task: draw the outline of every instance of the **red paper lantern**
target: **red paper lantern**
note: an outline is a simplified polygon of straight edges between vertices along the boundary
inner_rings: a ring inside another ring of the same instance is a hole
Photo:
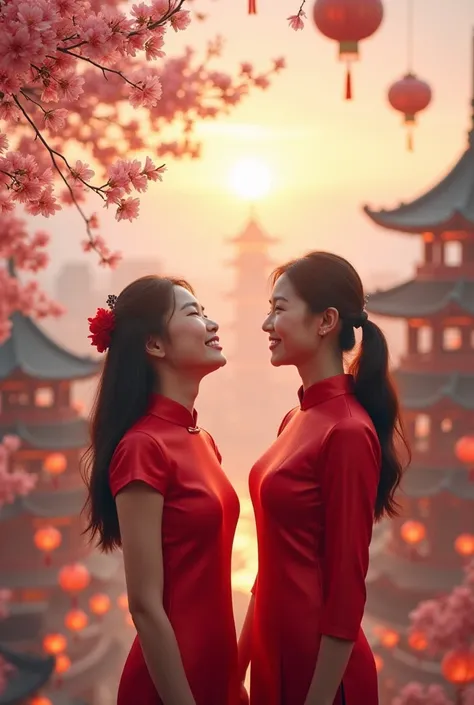
[[[377,672],[380,672],[382,669],[384,664],[383,660],[381,656],[375,653],[374,654],[374,659]]]
[[[381,0],[316,0],[313,9],[313,20],[318,30],[327,37],[339,43],[339,59],[346,62],[347,67],[346,78],[346,91],[345,96],[346,100],[351,100],[352,94],[351,63],[359,58],[359,42],[373,35],[379,27],[383,19],[384,12]]]
[[[458,440],[455,446],[455,453],[457,458],[462,464],[470,466],[474,465],[474,436],[464,436]]]
[[[409,520],[402,525],[400,530],[402,539],[409,545],[416,545],[422,542],[426,536],[426,530],[425,526],[421,522]]]
[[[432,92],[430,87],[426,82],[419,79],[412,73],[408,73],[401,79],[395,82],[390,88],[388,92],[388,99],[391,107],[403,114],[404,119],[404,123],[407,127],[407,147],[411,152],[413,149],[412,127],[416,124],[416,115],[427,108],[431,101],[432,97]]]
[[[467,534],[462,534],[457,537],[454,544],[455,549],[458,554],[466,557],[474,555],[474,535],[465,533]]]
[[[257,14],[256,4],[256,0],[248,0],[248,13],[249,15],[253,15]]]
[[[98,593],[92,596],[89,601],[89,606],[92,613],[100,617],[107,613],[109,611],[111,603],[110,599],[107,594]]]
[[[69,657],[65,654],[61,654],[56,657],[55,672],[59,674],[66,672],[71,667],[71,661]]]
[[[60,546],[62,539],[61,532],[52,526],[48,526],[36,530],[33,539],[37,548],[45,554],[45,564],[50,566],[51,560],[51,552],[55,550]]]
[[[52,478],[54,486],[57,487],[58,483],[58,477],[66,471],[67,465],[67,460],[65,456],[61,453],[52,453],[47,455],[43,463],[43,468],[46,473]]]
[[[399,634],[395,630],[387,629],[381,633],[380,637],[380,641],[382,645],[386,648],[390,649],[395,647],[398,643],[400,638]]]
[[[59,572],[58,577],[58,581],[61,588],[65,591],[73,595],[87,588],[90,582],[90,574],[87,568],[82,563],[76,563],[74,564],[64,566]]]
[[[423,651],[427,649],[428,644],[427,640],[425,636],[422,632],[418,631],[413,631],[409,636],[408,641],[409,645],[413,650],[418,651]]]
[[[48,698],[44,696],[36,696],[29,700],[29,705],[52,705],[52,701]]]
[[[52,655],[56,655],[66,650],[67,645],[67,641],[64,635],[57,633],[46,635],[43,640],[43,650],[47,653]]]
[[[444,657],[441,664],[441,668],[444,678],[451,683],[459,687],[465,686],[474,681],[474,651],[460,649],[448,652]]]
[[[71,609],[66,615],[65,620],[65,624],[67,628],[71,631],[76,632],[80,632],[87,626],[88,622],[88,618],[86,613],[81,610],[77,609]]]

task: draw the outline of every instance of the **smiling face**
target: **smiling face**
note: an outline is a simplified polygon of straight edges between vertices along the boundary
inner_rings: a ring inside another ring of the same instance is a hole
[[[275,366],[292,365],[299,367],[306,365],[317,357],[324,335],[332,331],[337,322],[332,320],[334,309],[318,314],[312,314],[307,305],[297,294],[287,275],[283,273],[275,282],[270,300],[271,310],[264,322],[262,328],[269,334],[271,355],[271,364]]]
[[[167,327],[167,338],[163,340],[155,339],[150,340],[147,347],[148,352],[160,360],[166,366],[176,371],[203,377],[225,365],[226,359],[223,354],[217,333],[219,325],[204,314],[204,310],[193,294],[183,287],[174,286],[174,308]]]

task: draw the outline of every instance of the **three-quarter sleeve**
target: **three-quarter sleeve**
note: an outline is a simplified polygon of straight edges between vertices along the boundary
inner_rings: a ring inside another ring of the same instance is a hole
[[[369,562],[369,546],[371,541],[375,506],[380,470],[380,449],[376,433],[361,421],[350,418],[341,422],[334,427],[324,445],[322,456],[323,461],[321,487],[324,516],[324,547],[323,582],[324,598],[320,628],[322,634],[355,642],[359,632],[366,600],[365,580]]]
[[[137,481],[142,481],[164,496],[169,482],[169,464],[159,444],[154,438],[144,431],[134,431],[124,436],[118,445],[113,455],[109,470],[109,484],[114,498],[119,491],[132,482]]]

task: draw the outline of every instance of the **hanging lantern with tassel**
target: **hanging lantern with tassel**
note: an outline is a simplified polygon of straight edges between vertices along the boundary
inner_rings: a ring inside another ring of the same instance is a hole
[[[339,59],[346,63],[346,77],[345,100],[352,100],[352,85],[351,64],[359,58],[359,42],[373,35],[382,23],[384,11],[381,0],[316,0],[313,9],[313,20],[318,30],[327,37],[339,43]]]
[[[256,4],[256,0],[248,0],[248,14],[251,15],[256,15],[257,13]]]
[[[392,108],[402,113],[404,118],[404,123],[407,128],[407,147],[408,151],[413,151],[413,128],[416,123],[416,117],[418,113],[426,109],[430,103],[432,98],[432,92],[430,87],[426,82],[419,79],[412,73],[408,73],[401,79],[393,84],[390,88],[388,94],[388,100]]]

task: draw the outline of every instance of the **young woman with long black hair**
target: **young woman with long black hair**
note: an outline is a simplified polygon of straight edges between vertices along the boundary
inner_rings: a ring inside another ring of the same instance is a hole
[[[104,551],[122,547],[130,610],[137,632],[119,686],[118,705],[236,705],[239,701],[236,637],[231,598],[231,551],[239,510],[239,500],[221,468],[219,452],[211,436],[198,426],[194,405],[202,378],[225,365],[215,322],[207,318],[190,285],[185,281],[149,275],[132,283],[117,297],[109,297],[109,310],[99,309],[94,319],[89,319],[92,342],[101,352],[108,350],[92,415],[92,444],[86,456],[88,531]]]
[[[250,705],[378,705],[377,678],[373,655],[361,627],[366,597],[365,581],[374,519],[394,516],[398,508],[394,496],[409,454],[401,428],[397,396],[389,376],[387,343],[381,330],[368,318],[362,283],[355,269],[345,259],[325,252],[315,252],[279,267],[274,273],[271,310],[262,327],[270,338],[271,362],[274,366],[295,365],[302,380],[298,406],[284,417],[276,441],[254,466],[250,474],[250,491],[255,512],[258,540],[259,570],[239,646],[239,676],[242,681],[251,658]],[[343,355],[356,347],[355,328],[362,331],[362,344],[350,363],[349,374],[344,374]]]

